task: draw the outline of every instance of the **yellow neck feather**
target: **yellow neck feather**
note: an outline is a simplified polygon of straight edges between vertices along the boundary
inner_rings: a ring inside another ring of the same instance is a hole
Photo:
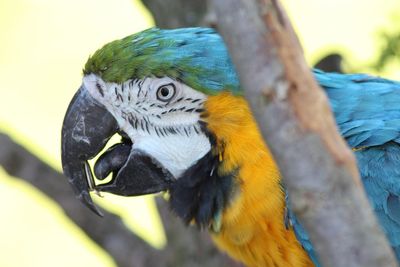
[[[220,248],[226,251],[233,257],[243,262],[248,266],[313,266],[308,257],[297,240],[292,229],[286,230],[284,220],[284,210],[285,206],[284,193],[280,184],[280,174],[271,154],[263,140],[246,101],[241,97],[234,96],[229,93],[225,92],[215,96],[209,96],[205,104],[206,113],[204,117],[209,129],[216,137],[218,150],[221,151],[222,163],[219,170],[221,173],[230,172],[235,169],[239,170],[237,177],[238,191],[223,213],[221,231],[213,235],[213,239]]]

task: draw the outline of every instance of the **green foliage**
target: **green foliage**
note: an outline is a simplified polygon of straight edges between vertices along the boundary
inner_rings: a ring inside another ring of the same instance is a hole
[[[386,32],[381,32],[380,38],[382,41],[381,51],[379,56],[377,60],[373,66],[373,68],[379,71],[381,71],[390,63],[399,63],[400,65],[400,28],[395,32],[390,33]]]

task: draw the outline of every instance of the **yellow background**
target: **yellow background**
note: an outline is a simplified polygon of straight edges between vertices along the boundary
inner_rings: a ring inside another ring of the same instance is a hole
[[[152,26],[153,22],[146,10],[137,1],[125,0],[0,0],[0,130],[5,132],[60,171],[60,133],[63,116],[69,102],[80,84],[82,67],[89,55],[106,42]],[[68,220],[58,206],[29,185],[8,175],[0,167],[0,267],[89,266],[110,266],[114,264],[109,256],[89,240],[82,231]],[[381,29],[399,30],[400,5],[397,0],[302,0],[285,0],[284,3],[294,23],[304,47],[306,56],[310,63],[330,51],[339,51],[347,57],[350,66],[366,72],[371,70],[367,67],[376,59],[379,46],[378,33]],[[127,224],[155,247],[162,247],[166,241],[151,197],[122,199],[106,195],[102,202],[124,217]],[[399,67],[391,67],[384,76],[400,79]]]

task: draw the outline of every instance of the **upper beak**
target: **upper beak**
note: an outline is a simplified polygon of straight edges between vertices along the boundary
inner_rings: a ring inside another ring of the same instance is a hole
[[[112,114],[108,112],[104,106],[91,96],[88,90],[82,85],[75,95],[70,104],[64,119],[62,130],[62,164],[64,172],[73,188],[76,195],[84,204],[97,214],[101,216],[101,212],[94,204],[89,194],[89,190],[98,190],[126,196],[149,194],[166,190],[173,177],[168,171],[161,166],[157,160],[143,152],[132,149],[128,152],[123,149],[118,149],[113,152],[106,151],[96,164],[98,173],[103,176],[111,171],[114,172],[113,179],[108,183],[100,185],[95,185],[91,170],[87,161],[93,158],[103,149],[107,142],[118,130],[118,124]]]
[[[87,177],[89,168],[86,161],[97,155],[104,147],[107,142],[118,129],[118,124],[114,118],[99,102],[95,100],[85,88],[82,86],[72,99],[65,116],[62,129],[62,164],[64,172],[73,188],[76,195],[86,206],[99,215],[102,215],[98,208],[94,205],[89,193],[89,186]]]

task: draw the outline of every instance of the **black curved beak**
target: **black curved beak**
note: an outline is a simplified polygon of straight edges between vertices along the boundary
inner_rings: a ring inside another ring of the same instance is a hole
[[[83,85],[75,95],[69,106],[64,119],[62,130],[62,163],[63,169],[78,199],[98,215],[102,216],[100,210],[95,206],[89,193],[90,190],[102,191],[125,196],[141,195],[163,191],[167,189],[173,177],[157,160],[143,152],[132,149],[131,145],[121,144],[105,152],[98,160],[95,166],[95,173],[99,179],[105,178],[109,173],[113,172],[113,178],[109,183],[96,185],[89,165],[87,161],[99,154],[108,141],[118,130],[118,123],[102,104],[92,97]]]
[[[93,181],[90,170],[87,160],[96,156],[104,147],[109,139],[117,132],[118,124],[114,118],[99,102],[95,100],[85,88],[82,86],[72,99],[65,116],[62,129],[62,164],[64,172],[73,188],[74,192],[79,200],[97,214],[102,216],[101,212],[94,204],[89,193],[89,181]],[[94,187],[91,184],[90,188]]]

